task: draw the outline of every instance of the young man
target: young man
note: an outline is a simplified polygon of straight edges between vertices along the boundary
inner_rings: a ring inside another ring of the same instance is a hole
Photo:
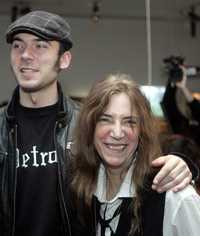
[[[10,56],[11,60],[11,66],[18,85],[14,92],[10,102],[7,107],[2,110],[0,114],[0,208],[0,236],[51,236],[70,235],[70,228],[69,221],[65,199],[65,191],[67,188],[67,177],[70,154],[70,145],[72,141],[72,133],[78,113],[78,109],[74,102],[69,99],[64,97],[57,78],[60,71],[68,68],[71,60],[70,48],[72,47],[72,43],[70,39],[70,28],[64,19],[57,15],[42,11],[34,11],[20,18],[9,26],[6,35],[7,41],[11,46]],[[172,156],[164,156],[157,160],[153,165],[158,166],[165,164],[154,180],[154,188],[162,191],[171,187],[182,188],[190,182],[191,178],[191,174],[186,165],[180,158]]]
[[[8,107],[1,115],[1,157],[2,162],[0,166],[1,189],[3,185],[0,207],[1,217],[0,235],[30,235],[34,236],[45,235],[68,235],[68,222],[63,194],[66,183],[65,184],[67,162],[69,157],[67,150],[71,141],[71,132],[74,127],[78,110],[75,104],[68,98],[64,98],[60,86],[57,82],[57,77],[60,71],[68,67],[71,60],[71,54],[68,50],[73,46],[70,37],[70,28],[63,18],[56,15],[40,11],[36,11],[29,14],[19,19],[10,26],[7,31],[7,42],[11,44],[11,67],[15,76],[18,86],[15,91]]]

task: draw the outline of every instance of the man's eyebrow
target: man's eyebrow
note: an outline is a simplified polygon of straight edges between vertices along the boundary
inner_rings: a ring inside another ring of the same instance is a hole
[[[24,41],[18,36],[14,36],[12,41]]]
[[[49,40],[44,39],[40,38],[35,38],[34,41],[39,42],[43,42],[49,44],[47,45],[51,45],[51,41]]]
[[[50,44],[50,41],[45,39],[39,38],[35,38],[34,41],[36,41],[41,42],[39,41],[45,42]]]
[[[34,38],[33,41],[40,42],[45,42],[49,44],[51,44],[50,41],[49,41],[45,39],[40,38],[38,37],[39,38]],[[24,40],[19,36],[14,36],[13,39],[13,41],[19,41],[23,42]]]

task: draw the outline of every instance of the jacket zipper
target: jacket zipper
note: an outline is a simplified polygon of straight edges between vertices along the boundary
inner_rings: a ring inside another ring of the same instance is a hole
[[[60,195],[62,203],[61,206],[63,207],[64,211],[64,213],[66,217],[68,228],[68,230],[66,228],[65,223],[65,219],[64,222],[64,228],[66,233],[68,231],[69,235],[70,236],[71,236],[71,230],[69,218],[67,211],[65,202],[64,197],[63,189],[62,184],[61,169],[61,165],[60,161],[59,154],[57,146],[56,134],[56,130],[60,123],[57,120],[55,125],[54,132],[54,141],[55,149],[57,154],[58,164],[58,179],[60,190],[61,195],[60,193]],[[68,127],[64,127],[67,128],[67,135],[68,133]]]
[[[94,201],[94,235],[96,235],[97,229],[97,206],[95,205],[97,205],[95,197],[93,201]]]
[[[9,154],[6,152],[0,151],[0,154],[2,154],[6,156]]]
[[[15,165],[13,167],[12,165],[14,175],[13,176],[13,193],[12,206],[11,211],[13,220],[12,224],[12,228],[11,235],[14,236],[15,230],[15,220],[16,208],[15,210],[16,204],[16,191],[17,179],[16,162],[16,156],[17,140],[17,125],[15,125],[13,129],[11,131],[11,138],[13,134],[14,138],[14,146],[12,151],[15,153],[13,153],[14,155],[14,159],[12,163],[13,164]]]

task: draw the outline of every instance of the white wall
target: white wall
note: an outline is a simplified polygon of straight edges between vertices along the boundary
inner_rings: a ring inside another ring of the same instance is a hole
[[[110,19],[102,20],[96,24],[87,19],[70,18],[69,21],[72,27],[74,46],[72,50],[73,58],[71,67],[66,71],[61,74],[60,78],[66,93],[75,96],[83,96],[87,93],[88,89],[93,81],[99,79],[112,72],[121,72],[130,73],[140,84],[147,85],[147,57],[146,28],[144,20],[120,20]],[[184,22],[160,21],[152,21],[152,42],[153,64],[153,85],[165,85],[167,79],[163,74],[163,58],[172,54],[185,56],[187,64],[200,65],[200,45],[199,41],[200,33],[200,28],[198,33],[198,37],[194,39],[190,37],[188,25]],[[7,99],[15,86],[15,81],[9,67],[9,47],[5,44],[4,34],[11,18],[4,16],[0,16],[0,34],[0,69],[1,73],[0,90],[0,102]],[[195,91],[200,91],[200,79],[196,79],[189,82],[191,89]]]

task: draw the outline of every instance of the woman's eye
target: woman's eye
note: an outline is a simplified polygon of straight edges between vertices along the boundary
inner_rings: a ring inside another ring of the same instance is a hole
[[[135,119],[129,119],[124,121],[125,124],[134,126],[137,125],[137,120]]]
[[[99,122],[111,122],[111,120],[109,118],[105,117],[100,117],[99,120]]]
[[[128,122],[131,124],[136,124],[137,123],[136,120],[129,120]]]

